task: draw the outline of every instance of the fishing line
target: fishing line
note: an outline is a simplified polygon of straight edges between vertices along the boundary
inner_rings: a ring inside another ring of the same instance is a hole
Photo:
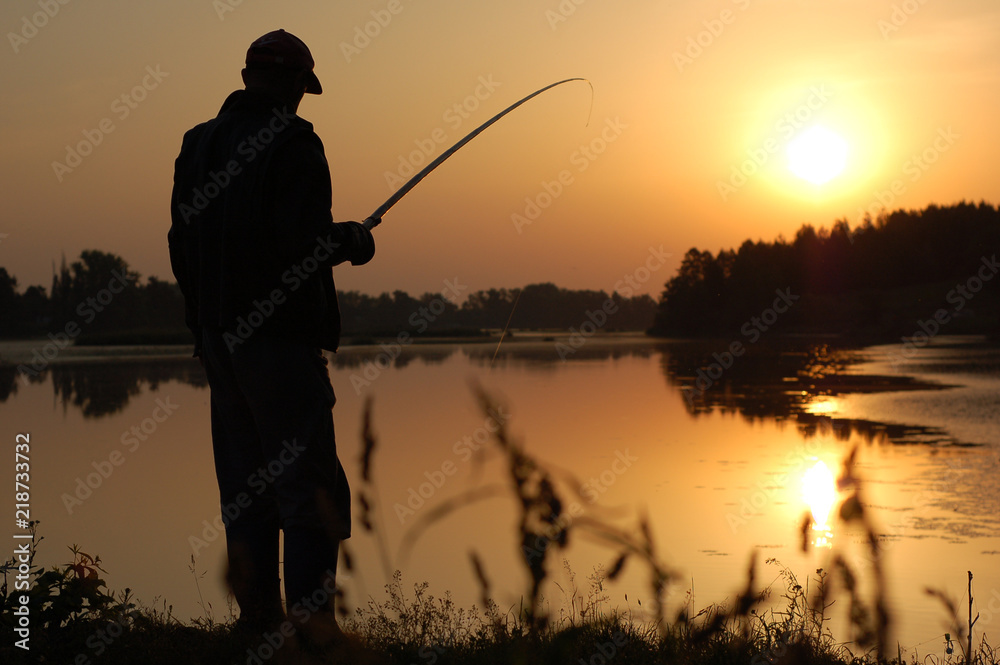
[[[371,229],[379,224],[383,215],[426,176],[452,155],[486,129],[509,113],[531,99],[554,87],[573,81],[584,81],[591,87],[591,103],[588,115],[587,126],[589,126],[590,118],[593,109],[594,91],[592,83],[586,78],[576,77],[559,81],[548,85],[530,94],[511,105],[475,129],[439,156],[397,190],[394,194],[362,222],[366,228]]]
[[[491,118],[468,134],[440,155],[414,176],[401,187],[370,215],[362,222],[369,231],[379,224],[383,215],[426,176],[461,148],[489,127],[509,113],[528,101],[550,89],[563,84],[575,81],[582,81],[587,83],[591,90],[591,98],[587,121],[585,126],[589,126],[592,115],[594,100],[594,91],[593,84],[588,79],[580,77],[574,77],[550,84],[522,98]],[[490,364],[491,369],[499,352],[500,347],[510,325],[515,310],[521,294],[520,289],[512,307],[507,323],[502,332]]]
[[[521,294],[524,290],[519,289],[506,324],[502,332],[490,364],[490,370],[492,368],[497,356],[502,342],[510,325],[512,318]]]

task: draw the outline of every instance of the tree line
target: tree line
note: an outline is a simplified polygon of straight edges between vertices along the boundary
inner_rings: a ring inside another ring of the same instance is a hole
[[[187,341],[190,336],[184,325],[184,300],[177,284],[152,277],[144,279],[121,257],[97,250],[84,250],[77,260],[67,263],[64,258],[48,289],[36,284],[21,290],[16,277],[0,266],[0,338],[25,338],[56,334],[93,342],[162,343]],[[375,296],[353,291],[338,291],[344,335],[394,335],[406,329],[411,335],[452,333],[463,334],[490,329],[570,329],[591,321],[587,314],[600,311],[607,313],[606,331],[649,329],[656,310],[656,302],[647,295],[628,297],[602,291],[563,289],[548,282],[515,289],[490,289],[471,292],[462,303],[452,294],[428,293],[415,297],[401,290]]]
[[[461,305],[441,294],[430,292],[415,298],[401,291],[372,296],[353,291],[339,293],[344,333],[372,332],[387,334],[405,330],[412,334],[499,329],[570,329],[591,322],[588,313],[607,312],[607,322],[602,329],[606,331],[635,330],[645,331],[651,326],[656,309],[656,302],[648,295],[624,297],[616,292],[609,294],[603,291],[563,289],[551,283],[530,284],[520,289],[494,288],[472,292]]]
[[[772,242],[746,240],[736,249],[720,249],[716,254],[693,247],[685,255],[676,275],[667,282],[658,305],[652,334],[685,337],[732,335],[769,313],[771,325],[786,331],[877,335],[910,335],[925,328],[943,332],[998,332],[998,281],[996,257],[1000,248],[1000,209],[988,204],[963,202],[949,206],[928,205],[925,209],[884,212],[873,220],[869,215],[853,230],[845,219],[837,220],[830,229],[802,225],[791,242],[779,237]],[[769,310],[780,291],[795,300],[779,315]]]
[[[40,285],[33,285],[20,292],[17,278],[0,266],[0,311],[4,312],[0,324],[0,336],[8,338],[32,337],[49,333],[74,338],[83,331],[96,335],[127,331],[171,331],[183,326],[183,300],[176,284],[150,277],[144,281],[121,257],[97,250],[83,250],[78,260],[69,263],[63,258],[59,270],[55,270],[49,290]]]

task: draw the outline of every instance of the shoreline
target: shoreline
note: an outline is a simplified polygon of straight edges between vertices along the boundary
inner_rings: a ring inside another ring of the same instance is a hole
[[[50,365],[111,360],[138,360],[191,359],[194,347],[193,343],[175,344],[64,344],[43,337],[32,339],[0,340],[0,368],[36,364]],[[552,344],[569,339],[575,334],[564,330],[543,331],[528,330],[510,332],[503,336],[491,333],[472,335],[410,336],[402,347],[423,347],[447,345],[461,346],[474,345],[507,345]],[[337,353],[377,350],[384,345],[400,344],[397,335],[355,335],[345,337]],[[596,342],[619,344],[625,342],[659,344],[667,341],[651,337],[640,331],[601,332],[586,338],[588,344]]]
[[[968,447],[984,445],[981,441],[965,440],[919,418],[888,420],[864,414],[839,415],[815,409],[816,403],[831,399],[961,389],[969,387],[958,377],[931,377],[917,368],[858,367],[873,361],[873,355],[884,354],[885,342],[862,346],[834,335],[784,337],[753,346],[751,351],[726,363],[725,342],[715,339],[662,339],[639,332],[599,332],[589,337],[562,330],[530,330],[507,335],[453,336],[411,338],[404,344],[393,338],[348,339],[337,353],[325,353],[333,367],[358,369],[367,363],[386,364],[427,357],[439,360],[455,352],[483,362],[564,362],[568,360],[604,360],[663,351],[664,379],[680,391],[692,414],[718,410],[737,410],[748,416],[796,422],[802,427],[828,426],[863,432],[868,436],[903,445],[924,443]],[[0,372],[12,381],[38,380],[52,369],[110,364],[125,367],[153,363],[176,368],[191,382],[200,371],[192,344],[166,345],[67,346],[46,349],[45,340],[0,341]],[[930,348],[980,347],[1000,348],[983,335],[938,337]],[[714,381],[707,380],[707,374],[722,377]]]

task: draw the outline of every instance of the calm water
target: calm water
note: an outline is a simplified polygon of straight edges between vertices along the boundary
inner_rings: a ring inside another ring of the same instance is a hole
[[[848,452],[857,444],[865,501],[879,529],[898,641],[923,653],[941,651],[945,614],[923,587],[939,587],[958,600],[966,594],[967,570],[974,572],[979,634],[1000,634],[1000,352],[973,339],[940,338],[902,363],[897,346],[842,351],[813,343],[724,362],[725,344],[655,343],[632,337],[592,339],[562,360],[554,341],[540,338],[506,344],[494,360],[494,345],[422,345],[405,348],[391,363],[379,348],[343,349],[331,362],[339,450],[357,491],[360,423],[364,398],[372,396],[378,446],[374,463],[382,524],[393,566],[403,570],[404,585],[427,580],[434,595],[450,591],[457,602],[470,606],[479,596],[468,554],[478,552],[502,608],[517,604],[528,580],[517,560],[516,507],[509,494],[469,505],[424,531],[404,563],[397,553],[405,533],[434,507],[470,489],[504,481],[504,465],[488,443],[473,455],[493,423],[477,406],[469,385],[476,382],[497,398],[510,430],[535,457],[580,485],[561,484],[563,495],[577,513],[632,529],[646,513],[662,558],[678,573],[669,595],[675,610],[693,588],[695,609],[731,598],[743,587],[752,553],[758,552],[757,583],[766,584],[780,577],[776,558],[803,582],[839,552],[870,579],[860,535],[833,520],[830,532],[810,531],[811,549],[803,554],[799,529],[808,506],[802,487],[823,487],[820,460],[836,475]],[[145,604],[168,604],[182,620],[212,612],[217,619],[228,616],[221,576],[225,542],[213,525],[219,513],[210,449],[208,391],[199,366],[173,349],[117,350],[112,357],[92,357],[101,350],[71,349],[27,384],[9,367],[0,370],[0,410],[4,439],[12,443],[17,432],[31,433],[32,518],[41,520],[41,561],[48,565],[68,562],[71,543],[101,557],[112,589],[131,588]],[[555,556],[546,595],[554,612],[564,605],[571,586],[563,558],[584,595],[595,566],[609,566],[617,552],[579,537]],[[375,542],[357,523],[350,545],[360,566],[344,578],[351,602],[381,597],[385,577]],[[618,582],[604,586],[610,605],[639,612],[652,606],[646,568],[632,560]],[[9,361],[31,356],[31,343],[0,345],[0,356]],[[840,596],[833,613],[846,613],[847,597]]]

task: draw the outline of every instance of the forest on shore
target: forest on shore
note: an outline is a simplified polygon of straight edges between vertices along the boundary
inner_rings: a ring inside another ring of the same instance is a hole
[[[780,334],[835,334],[874,339],[972,333],[1000,335],[1000,289],[996,288],[1000,242],[1000,207],[962,202],[948,206],[930,205],[923,209],[886,212],[852,229],[846,220],[838,220],[830,228],[802,225],[791,240],[745,240],[737,249],[689,250],[657,301],[647,295],[625,297],[616,292],[565,289],[548,282],[519,288],[494,288],[465,293],[445,291],[414,296],[400,290],[375,296],[354,291],[338,292],[345,341],[361,341],[406,333],[413,336],[470,336],[501,328],[574,331],[590,325],[602,331],[645,331],[660,337],[738,337],[752,343],[772,329]],[[68,337],[79,343],[188,343],[191,337],[184,326],[183,298],[177,284],[154,277],[143,278],[121,257],[97,250],[86,250],[72,263],[62,262],[48,289],[36,284],[20,290],[16,277],[0,266],[0,338]]]
[[[187,343],[192,339],[184,324],[184,301],[177,284],[152,277],[144,279],[120,256],[96,250],[84,250],[75,262],[62,261],[60,268],[54,272],[50,289],[35,284],[21,291],[16,277],[0,266],[0,338],[19,339],[53,336],[88,344]],[[565,289],[547,282],[513,289],[493,288],[466,293],[460,288],[415,297],[401,290],[375,296],[353,291],[338,291],[345,339],[367,339],[406,332],[412,336],[466,336],[507,327],[514,329],[577,329],[598,319],[602,331],[645,331],[651,326],[657,303],[647,294],[629,297],[602,291]]]
[[[984,202],[977,204],[963,202],[948,206],[930,205],[921,210],[886,212],[852,229],[846,220],[837,220],[830,229],[802,225],[792,240],[745,241],[737,248],[712,252],[692,248],[686,253],[676,275],[665,285],[651,333],[667,337],[710,337],[740,335],[738,339],[753,342],[769,331],[850,335],[880,339],[899,336],[977,333],[996,335],[1000,330],[1000,290],[996,286],[1000,245],[1000,209]]]

